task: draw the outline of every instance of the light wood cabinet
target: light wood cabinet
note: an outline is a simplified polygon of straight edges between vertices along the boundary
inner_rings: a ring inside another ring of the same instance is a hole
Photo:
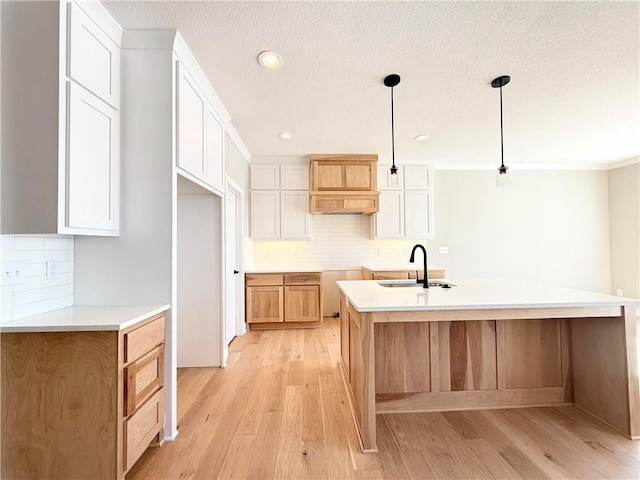
[[[6,233],[64,234],[117,236],[119,232],[120,92],[120,45],[122,30],[97,2],[78,2],[66,0],[59,2],[7,2],[2,4],[1,30],[4,44],[11,46],[2,57],[2,124],[3,159],[1,232]]]
[[[377,155],[327,155],[313,154],[309,156],[311,169],[310,173],[311,181],[311,189],[310,210],[312,214],[343,213],[356,213],[371,214],[378,211],[377,168]]]
[[[322,274],[318,272],[294,273],[274,274],[270,273],[245,275],[246,295],[246,322],[253,328],[265,327],[269,325],[292,326],[317,325],[322,321],[322,301],[321,292]]]
[[[122,479],[155,437],[163,438],[164,413],[163,406],[164,318],[162,314],[143,321],[123,331],[91,331],[4,333],[0,335],[2,394],[3,405],[1,447],[2,453],[1,478],[96,479]]]
[[[416,264],[416,269],[384,270],[374,270],[367,268],[362,268],[364,280],[378,280],[407,279],[416,279],[416,271],[418,272],[418,276],[421,280],[423,278],[422,271],[421,264]],[[446,269],[442,268],[428,268],[427,272],[429,280],[436,279],[440,279],[445,278]]]

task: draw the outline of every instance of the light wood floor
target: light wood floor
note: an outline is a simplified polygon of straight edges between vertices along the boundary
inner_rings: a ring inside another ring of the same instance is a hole
[[[338,365],[339,345],[337,322],[327,318],[324,328],[303,330],[274,330],[249,333],[232,341],[228,368],[180,369],[178,375],[178,400],[179,435],[175,441],[148,450],[128,475],[126,479],[314,479],[495,478],[506,479],[529,478],[640,479],[640,442],[630,441],[573,407],[514,409],[442,413],[378,415],[377,420],[379,454],[360,454]]]

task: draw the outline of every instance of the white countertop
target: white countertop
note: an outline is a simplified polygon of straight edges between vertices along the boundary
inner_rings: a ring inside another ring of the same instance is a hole
[[[409,262],[401,262],[399,263],[394,263],[392,264],[386,263],[363,265],[362,267],[372,271],[413,271],[417,270],[422,273],[423,267],[422,262],[411,263]],[[446,267],[436,265],[428,264],[427,269],[430,270],[446,270]]]
[[[253,268],[245,269],[245,273],[251,274],[268,273],[304,273],[308,272],[313,273],[320,273],[324,270],[316,266],[307,267],[303,267],[297,266],[298,267],[287,268],[283,268],[279,267],[275,268]]]
[[[143,320],[169,309],[170,305],[152,305],[150,306],[73,306],[0,324],[0,333],[51,332],[84,331],[117,331],[125,329]]]
[[[566,288],[509,279],[474,278],[476,279],[445,279],[455,285],[450,289],[434,287],[425,290],[422,286],[391,288],[383,287],[376,281],[337,281],[338,286],[356,310],[361,312],[482,309],[602,306],[640,305],[640,300]],[[389,283],[415,283],[414,279],[400,281],[385,281]]]

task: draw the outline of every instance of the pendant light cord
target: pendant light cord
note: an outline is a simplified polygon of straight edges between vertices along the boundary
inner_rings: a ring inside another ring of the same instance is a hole
[[[504,168],[504,156],[503,137],[503,115],[502,94],[502,86],[500,86],[500,118],[501,140],[501,167]]]
[[[394,97],[393,95],[394,87],[391,87],[391,116],[392,138],[392,165],[395,169],[395,144],[394,123]]]

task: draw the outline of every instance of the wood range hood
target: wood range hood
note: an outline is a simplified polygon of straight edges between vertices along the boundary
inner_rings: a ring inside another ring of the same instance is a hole
[[[377,154],[310,154],[310,178],[311,182],[310,201],[310,213],[328,215],[361,214],[370,215],[379,211],[379,192],[377,188]]]

